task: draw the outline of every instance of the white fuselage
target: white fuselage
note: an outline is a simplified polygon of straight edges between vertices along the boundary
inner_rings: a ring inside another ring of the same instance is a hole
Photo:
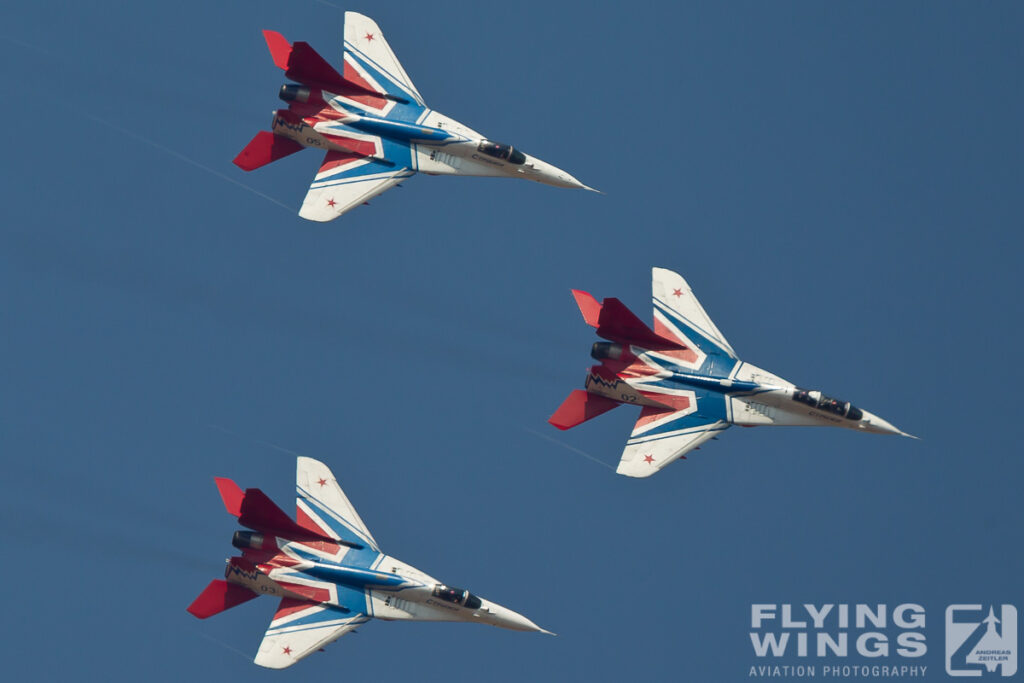
[[[656,373],[633,374],[631,366],[615,374],[618,382],[611,382],[592,373],[587,377],[586,390],[624,403],[668,407],[671,402],[663,399],[691,393],[692,388],[715,392],[705,399],[693,398],[698,402],[697,411],[718,411],[726,422],[742,426],[830,426],[883,434],[904,434],[899,430],[878,416],[827,396],[818,391],[803,389],[780,377],[751,364],[739,360],[726,377],[707,376],[693,373],[662,370]],[[654,360],[657,354],[631,345],[628,350],[645,368],[664,367],[664,359]],[[722,404],[701,406],[700,401],[711,401],[715,394],[720,394]]]
[[[514,630],[531,631],[543,630],[524,616],[461,589],[451,588],[412,566],[386,554],[379,555],[372,568],[351,567],[343,563],[344,549],[333,559],[294,561],[300,556],[296,549],[308,557],[309,545],[280,538],[272,540],[266,538],[264,544],[275,544],[283,557],[290,558],[285,567],[274,561],[256,566],[241,557],[229,559],[225,574],[228,582],[241,585],[259,594],[317,602],[324,605],[342,606],[339,595],[348,595],[352,589],[362,591],[365,597],[365,605],[358,608],[370,617],[386,620],[435,621],[462,621],[486,624]],[[332,590],[334,585],[348,590]]]
[[[325,111],[331,112],[331,118],[317,117],[301,118],[287,110],[274,111],[272,131],[308,147],[345,152],[354,151],[364,155],[372,149],[371,156],[386,159],[382,138],[389,138],[409,146],[410,160],[392,158],[387,161],[427,174],[502,177],[516,177],[558,187],[591,189],[566,172],[537,158],[517,152],[506,156],[488,154],[481,150],[488,145],[512,149],[508,146],[491,142],[478,132],[434,110],[426,109],[415,123],[402,122],[355,112],[343,106],[337,98],[325,92],[329,105],[325,105]]]

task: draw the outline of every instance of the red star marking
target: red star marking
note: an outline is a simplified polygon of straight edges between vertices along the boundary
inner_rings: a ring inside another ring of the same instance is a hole
[[[286,645],[283,649],[283,653],[287,655],[290,655],[291,653],[291,648],[287,646]]]
[[[323,487],[326,483],[326,480],[322,478],[318,480],[318,482],[319,486]]]
[[[677,297],[681,297],[682,295],[681,289],[676,289],[673,291],[673,295]]]
[[[374,36],[372,33],[368,33],[363,37],[369,42],[374,40]]]
[[[332,198],[327,201],[327,205],[331,207],[334,207],[336,203],[334,199]]]
[[[644,456],[644,461],[649,464],[653,464],[654,460],[653,456],[650,454],[648,454]]]

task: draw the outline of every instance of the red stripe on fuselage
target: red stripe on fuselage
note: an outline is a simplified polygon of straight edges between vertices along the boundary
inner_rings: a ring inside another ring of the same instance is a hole
[[[319,179],[324,174],[364,158],[365,155],[332,150],[327,152],[325,159],[320,168],[316,177]]]
[[[273,620],[275,621],[317,606],[307,601],[288,598],[283,598],[280,603],[278,608],[274,615]]]
[[[350,82],[359,87],[371,91],[376,91],[377,89],[364,79],[359,73],[354,66],[352,66],[346,57],[343,66],[343,77],[346,81]],[[347,98],[378,110],[383,110],[387,104],[387,100],[382,97],[366,94],[352,94],[338,93]]]
[[[669,349],[656,351],[657,353],[692,364],[698,363],[699,358],[698,354],[686,344],[687,343],[668,327],[655,315],[654,322],[654,330],[656,334],[672,341],[680,345],[683,349]]]
[[[325,554],[332,555],[337,555],[340,551],[342,546],[332,543],[316,541],[311,542],[302,542],[301,545]]]
[[[330,590],[323,588],[318,588],[302,584],[298,584],[278,581],[278,585],[291,592],[302,596],[312,601],[319,603],[330,601]]]
[[[634,362],[616,372],[623,378],[644,377],[658,374],[663,371],[662,369],[643,362]]]
[[[305,511],[301,505],[296,505],[296,522],[302,527],[320,535],[329,536],[331,535],[331,531],[323,527],[311,518]]]
[[[339,146],[345,148],[345,152],[332,151],[328,154],[347,155],[354,156],[354,158],[360,158],[375,155],[377,148],[374,142],[340,135],[336,135],[320,132],[323,138],[330,142]],[[327,164],[335,161],[330,159],[325,161],[320,170],[322,172],[327,169]],[[351,161],[353,159],[347,159],[340,163],[335,163],[331,168]]]
[[[641,395],[655,402],[661,403],[671,408],[673,412],[683,411],[689,409],[691,405],[690,397],[686,396],[645,391],[638,391]],[[654,411],[660,409],[651,407]]]
[[[261,570],[266,574],[276,568],[287,568],[301,564],[301,561],[295,559],[283,553],[278,553],[273,556],[263,561],[260,566]]]
[[[649,406],[644,406],[639,417],[636,422],[634,427],[634,431],[637,429],[658,421],[672,414],[674,411],[670,409],[662,409]]]

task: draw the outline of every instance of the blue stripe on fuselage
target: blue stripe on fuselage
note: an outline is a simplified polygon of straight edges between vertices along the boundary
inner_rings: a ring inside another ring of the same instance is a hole
[[[629,442],[638,441],[649,441],[661,435],[710,424],[719,420],[728,421],[726,401],[725,395],[717,391],[710,391],[698,388],[693,388],[696,399],[697,411],[666,422],[637,436],[631,438]]]
[[[449,133],[441,129],[398,121],[369,116],[361,116],[358,120],[348,121],[344,125],[356,130],[366,133],[399,140],[406,142],[412,140],[432,142],[441,142],[452,137]]]
[[[703,389],[724,394],[748,393],[756,391],[761,387],[757,383],[711,376],[705,376],[688,373],[678,372],[668,379],[683,386]]]
[[[395,164],[393,169],[379,163],[363,163],[319,181],[314,181],[312,186],[317,187],[323,184],[335,184],[340,180],[353,179],[411,167],[413,162],[410,144],[406,141],[401,141],[380,135],[382,157]],[[328,134],[332,133],[341,136],[358,131],[343,124],[335,123],[325,130]]]
[[[714,390],[721,391],[721,382],[729,377],[739,361],[727,356],[705,354],[705,359],[700,368],[696,369],[679,364],[669,356],[659,354],[655,351],[645,350],[644,363],[656,366],[669,375],[661,377],[655,376],[643,378],[642,386],[661,387],[671,389],[681,388],[681,386],[708,387],[714,386]],[[730,389],[733,393],[755,389],[757,385],[738,389]],[[636,386],[640,386],[641,382],[632,382]],[[707,378],[707,382],[701,382],[701,378]]]
[[[312,567],[301,570],[305,574],[320,579],[362,590],[368,586],[372,586],[376,588],[397,588],[410,583],[407,579],[399,575],[381,572],[371,571],[350,567],[325,563],[321,561]]]

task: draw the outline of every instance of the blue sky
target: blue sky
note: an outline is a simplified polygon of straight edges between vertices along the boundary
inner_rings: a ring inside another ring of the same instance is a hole
[[[8,90],[0,206],[0,422],[2,527],[11,556],[0,592],[10,619],[1,648],[11,680],[149,680],[341,677],[384,680],[720,680],[744,678],[755,659],[748,636],[751,603],[920,603],[928,612],[928,673],[943,677],[942,613],[950,602],[1022,604],[1019,404],[1021,305],[1024,11],[1017,3],[632,3],[459,3],[346,5],[317,2],[183,3],[20,3],[0,9],[0,69]],[[202,623],[183,610],[231,555],[232,518],[225,514],[211,477],[228,476],[292,506],[295,452],[328,462],[385,552],[518,611],[561,635],[555,638],[464,625],[371,623],[285,673],[268,673],[250,663],[274,606],[260,599]],[[850,401],[923,438],[916,441],[820,429],[735,429],[651,480],[635,481],[611,472],[636,414],[626,407],[564,434],[544,421],[571,389],[582,387],[592,336],[568,290],[618,297],[647,320],[652,264],[682,272],[742,359]],[[429,106],[565,169],[606,196],[495,179],[417,177],[332,224],[312,224],[294,215],[320,157],[308,151],[245,175],[230,160],[269,121],[281,80],[259,33],[267,27],[308,43],[338,64],[343,9],[362,11],[376,20]]]

